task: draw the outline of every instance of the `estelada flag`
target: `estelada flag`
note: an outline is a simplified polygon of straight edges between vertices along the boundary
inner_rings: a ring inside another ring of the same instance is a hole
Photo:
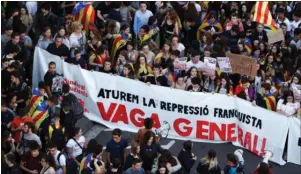
[[[269,9],[268,2],[266,1],[258,1],[255,6],[255,10],[253,20],[257,22],[265,25],[270,26],[271,30],[274,31],[278,30],[278,28],[274,19],[273,19]]]
[[[221,25],[219,20],[215,19],[214,21],[210,21],[210,19],[208,19],[208,18],[210,14],[211,13],[207,13],[207,14],[203,20],[200,26],[197,31],[197,40],[198,40],[202,39],[200,37],[200,31],[201,29],[205,29],[206,31],[212,29],[213,27],[215,31],[218,32],[223,31],[223,29],[222,25]]]
[[[90,2],[80,2],[76,4],[72,12],[73,17],[74,15],[74,20],[81,23],[83,26],[85,31],[88,32],[88,31],[93,29],[94,27],[95,10]]]
[[[132,35],[130,34],[126,34],[123,33],[116,35],[114,40],[113,43],[111,54],[111,58],[115,60],[115,57],[118,50],[122,48],[121,47],[125,46],[129,40],[130,41],[132,39]],[[115,62],[114,60],[113,62]]]
[[[45,96],[40,94],[38,90],[36,88],[33,92],[33,96],[32,97],[29,105],[29,109],[28,116],[31,116],[35,125],[36,129],[40,128],[41,123],[49,116],[48,109],[48,105],[47,107]]]

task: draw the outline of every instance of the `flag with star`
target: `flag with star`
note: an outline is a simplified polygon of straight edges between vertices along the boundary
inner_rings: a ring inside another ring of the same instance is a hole
[[[36,129],[40,128],[41,123],[49,116],[48,109],[48,107],[46,103],[47,97],[44,97],[46,96],[40,94],[38,89],[36,89],[33,91],[33,95],[30,102],[29,106],[29,110],[28,115],[31,116],[35,125]]]
[[[85,31],[88,32],[88,31],[93,29],[94,27],[95,10],[90,2],[78,2],[75,6],[72,12],[72,14],[74,17],[74,21],[80,22],[83,26]]]

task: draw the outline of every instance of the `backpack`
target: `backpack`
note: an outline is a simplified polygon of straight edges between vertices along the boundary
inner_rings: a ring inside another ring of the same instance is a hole
[[[62,152],[60,152],[57,157],[58,165],[57,167],[56,165],[56,170],[57,170],[63,167],[61,165],[60,162],[60,157],[63,155],[64,156],[66,155]],[[65,156],[65,160],[68,159],[66,157]],[[66,161],[64,162],[67,163]]]
[[[57,144],[57,148],[60,150],[62,150],[65,146],[64,128],[63,127],[57,128],[53,125],[49,125],[51,126],[53,130],[52,134],[51,139],[52,142],[56,142]]]
[[[229,174],[237,174],[237,173],[236,170],[237,172],[237,167],[230,167],[229,172]]]

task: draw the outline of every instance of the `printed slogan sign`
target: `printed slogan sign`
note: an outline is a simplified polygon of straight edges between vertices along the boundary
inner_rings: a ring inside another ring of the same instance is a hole
[[[283,153],[290,122],[290,118],[283,116],[278,113],[269,111],[259,107],[254,107],[250,102],[223,94],[197,93],[171,89],[154,85],[149,86],[139,81],[129,79],[93,71],[93,72],[82,69],[78,66],[62,62],[61,63],[62,68],[65,82],[71,85],[72,91],[80,100],[85,109],[85,116],[89,119],[104,125],[110,128],[119,128],[126,131],[137,132],[139,128],[143,127],[143,120],[148,117],[154,119],[154,128],[160,128],[164,123],[168,123],[171,127],[168,137],[176,139],[198,141],[214,143],[231,142],[235,145],[242,147],[250,151],[259,156],[263,156],[265,150],[272,150],[274,155],[271,160],[282,165],[286,163],[282,158]],[[43,50],[36,48],[35,57],[34,72],[46,72],[48,63],[54,59],[61,59],[56,56],[50,56]],[[34,78],[34,86],[37,86],[39,81],[38,76]],[[44,56],[49,56],[46,60]]]
[[[217,61],[221,72],[230,73],[232,73],[232,69],[230,61],[228,57],[217,57]]]

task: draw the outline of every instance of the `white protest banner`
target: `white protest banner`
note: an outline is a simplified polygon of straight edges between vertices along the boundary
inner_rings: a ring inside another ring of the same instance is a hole
[[[228,57],[217,57],[217,61],[221,72],[230,73],[232,73],[232,69],[230,61]]]
[[[212,76],[215,75],[216,65],[217,60],[214,58],[208,57],[204,57],[204,63],[203,74],[208,76]]]
[[[214,143],[229,142],[247,149],[257,155],[262,156],[265,150],[272,150],[274,154],[271,160],[282,165],[285,163],[282,159],[286,137],[289,125],[289,118],[262,108],[253,106],[250,102],[237,98],[221,94],[201,93],[196,93],[162,87],[154,85],[149,86],[142,82],[112,75],[84,70],[77,66],[62,62],[57,62],[62,64],[64,75],[64,83],[70,84],[70,89],[79,99],[85,110],[85,116],[91,120],[102,124],[110,128],[119,128],[126,131],[137,132],[139,128],[143,127],[143,119],[150,116],[154,121],[154,128],[160,128],[165,121],[170,125],[171,129],[168,136],[170,138]],[[36,47],[35,56],[35,61],[38,59],[43,66],[35,67],[34,72],[39,72],[41,68],[46,68],[48,63],[45,55],[49,55],[43,50]],[[36,79],[33,81],[37,82],[43,79]]]
[[[298,145],[298,141],[300,137],[301,139],[301,122],[300,118],[291,118],[290,121],[290,126],[288,140],[288,147],[287,158],[287,162],[295,163],[296,164],[301,165],[301,147],[299,146]]]

